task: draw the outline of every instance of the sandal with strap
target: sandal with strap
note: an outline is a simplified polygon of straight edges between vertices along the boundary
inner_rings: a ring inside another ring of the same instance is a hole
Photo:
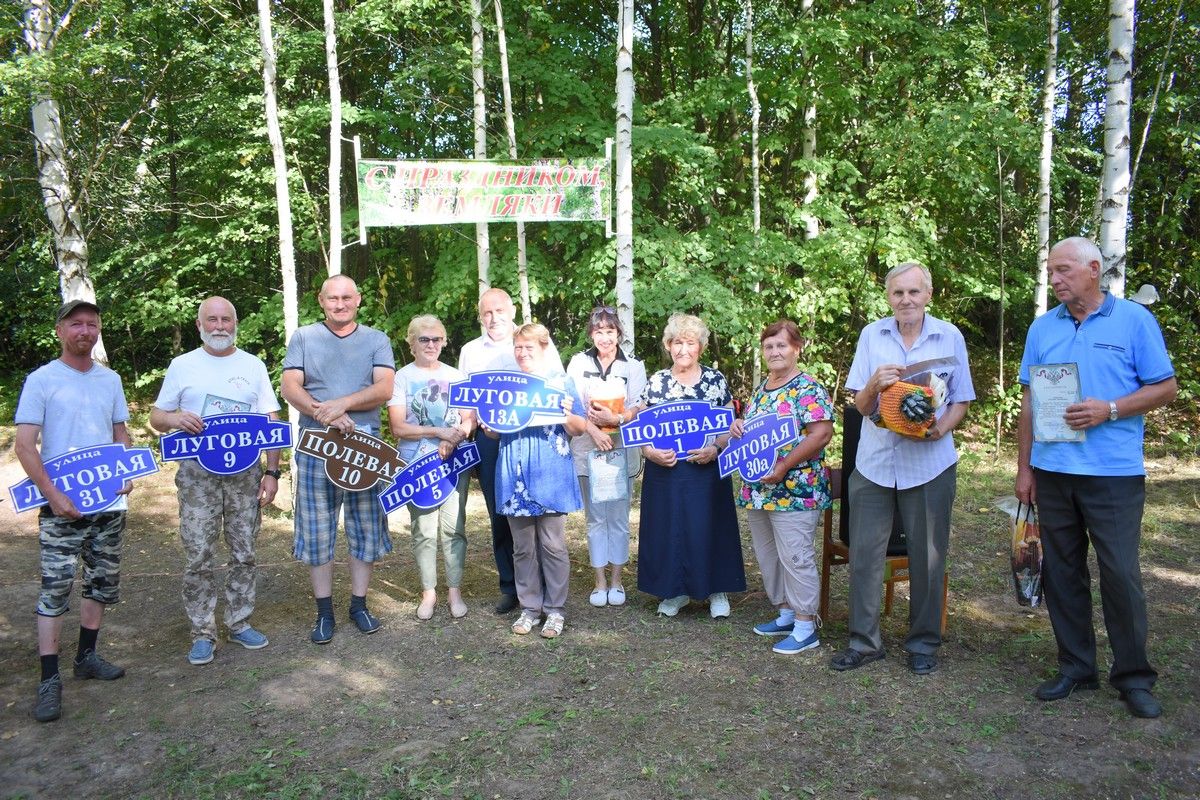
[[[566,620],[562,614],[552,613],[548,616],[541,630],[541,637],[549,639],[556,638],[561,635]]]
[[[540,614],[533,612],[523,610],[517,620],[512,624],[511,628],[513,633],[519,635],[528,635],[540,620]]]

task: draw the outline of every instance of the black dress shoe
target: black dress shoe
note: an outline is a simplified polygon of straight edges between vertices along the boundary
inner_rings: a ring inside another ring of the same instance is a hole
[[[1141,718],[1156,718],[1160,716],[1162,711],[1161,705],[1148,689],[1130,689],[1120,692],[1120,699],[1125,702],[1129,711],[1133,716]]]
[[[1054,678],[1044,682],[1035,690],[1034,695],[1037,699],[1044,701],[1053,701],[1069,697],[1074,691],[1083,690],[1095,690],[1099,688],[1098,680],[1094,677],[1085,679],[1076,679],[1060,674]]]
[[[913,653],[909,653],[907,658],[909,667],[912,672],[917,675],[926,675],[934,671],[938,668],[938,662],[936,656],[931,654]]]
[[[503,593],[496,605],[494,610],[496,614],[501,615],[507,614],[516,609],[519,603],[518,598],[515,594],[511,594]]]

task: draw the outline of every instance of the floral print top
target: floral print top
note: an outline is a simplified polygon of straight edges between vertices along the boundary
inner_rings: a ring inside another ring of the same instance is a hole
[[[823,449],[816,459],[802,463],[788,472],[784,481],[774,485],[757,482],[743,484],[737,496],[737,504],[741,507],[765,511],[823,510],[831,506],[829,471]],[[745,411],[745,419],[749,419],[766,414],[789,413],[794,416],[802,437],[807,434],[807,426],[813,422],[835,420],[835,411],[825,390],[809,375],[801,373],[784,385],[774,390],[767,390],[765,380],[756,390]],[[781,449],[779,458],[785,458],[794,445]]]
[[[669,368],[658,371],[651,376],[641,394],[640,403],[649,406],[680,400],[696,400],[707,401],[719,406],[729,405],[732,401],[732,395],[725,377],[716,369],[702,365],[700,379],[692,386],[687,386],[678,382],[673,376]]]

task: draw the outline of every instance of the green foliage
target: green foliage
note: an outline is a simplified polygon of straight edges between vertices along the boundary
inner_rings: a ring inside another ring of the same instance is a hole
[[[1040,98],[1045,41],[1044,9],[993,3],[927,4],[904,0],[823,4],[801,17],[794,3],[756,2],[754,69],[761,104],[762,230],[752,232],[749,144],[750,107],[744,76],[743,3],[666,0],[638,6],[634,140],[636,350],[653,366],[661,362],[660,332],[672,310],[699,312],[714,331],[708,355],[746,392],[764,323],[793,317],[810,338],[804,360],[830,384],[843,381],[860,327],[887,313],[879,280],[889,267],[914,257],[930,265],[936,283],[933,312],[959,325],[988,377],[976,386],[989,413],[1013,411],[1012,376],[1033,306]],[[113,365],[148,393],[171,355],[195,344],[191,318],[201,297],[221,292],[240,308],[240,343],[277,369],[284,347],[272,160],[265,133],[257,24],[254,6],[230,0],[141,4],[98,0],[73,6],[73,17],[46,58],[27,55],[16,3],[0,9],[5,57],[0,65],[0,264],[24,301],[0,307],[7,384],[57,351],[47,323],[58,300],[51,248],[28,133],[30,103],[45,91],[60,101]],[[1155,308],[1180,374],[1182,406],[1199,395],[1200,206],[1197,23],[1167,3],[1140,6],[1134,130],[1139,145],[1159,68],[1170,78],[1158,100],[1133,193],[1128,284],[1155,283],[1164,296]],[[367,158],[464,158],[472,155],[469,25],[461,4],[364,0],[337,10],[345,136],[360,135]],[[615,25],[609,8],[577,1],[525,2],[505,4],[519,158],[599,155],[613,131]],[[288,148],[302,323],[318,318],[312,292],[326,272],[328,106],[320,2],[288,0],[273,5],[283,132]],[[437,313],[456,346],[477,334],[474,230],[461,226],[371,230],[367,246],[346,248],[343,269],[364,288],[363,319],[390,331],[397,342],[413,314]],[[1098,5],[1064,2],[1053,191],[1054,237],[1089,232],[1099,170],[1106,14]],[[529,278],[534,317],[548,324],[565,355],[584,346],[583,321],[593,303],[614,301],[614,244],[596,224],[527,225]],[[493,17],[485,12],[489,153],[507,158]],[[517,294],[514,226],[492,225],[491,282]],[[346,154],[343,182],[346,239],[356,239],[352,159]],[[804,157],[806,109],[815,108],[816,153]],[[1002,343],[1009,379],[1002,393],[993,380]],[[816,178],[816,199],[805,203],[807,176]],[[816,239],[804,239],[809,216],[820,226]]]

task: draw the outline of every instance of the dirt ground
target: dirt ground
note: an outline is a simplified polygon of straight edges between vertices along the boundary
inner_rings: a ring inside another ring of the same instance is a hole
[[[140,482],[132,500],[123,564],[122,601],[106,615],[100,649],[129,673],[114,683],[80,682],[68,675],[77,622],[78,594],[64,628],[64,717],[41,725],[29,716],[38,678],[33,611],[38,587],[36,517],[0,507],[0,797],[542,798],[1200,798],[1200,464],[1169,461],[1152,463],[1143,560],[1162,719],[1132,719],[1109,686],[1055,703],[1038,703],[1030,690],[1054,671],[1054,644],[1046,614],[1017,607],[1007,572],[1006,520],[991,507],[991,498],[1011,492],[1011,457],[967,453],[963,460],[950,565],[950,618],[939,671],[924,678],[909,674],[901,651],[907,603],[903,596],[884,628],[887,659],[847,674],[829,670],[829,657],[846,642],[846,569],[835,567],[832,609],[818,650],[791,657],[777,656],[749,628],[770,614],[747,537],[742,546],[752,591],[734,597],[732,618],[716,622],[696,603],[672,620],[655,616],[655,599],[632,590],[624,608],[590,608],[591,577],[580,515],[571,517],[572,592],[565,635],[557,641],[515,636],[491,610],[497,588],[482,503],[473,492],[468,527],[467,618],[453,621],[443,603],[430,623],[414,618],[420,588],[408,545],[406,510],[391,517],[395,552],[377,567],[369,602],[384,624],[377,635],[363,637],[344,616],[349,592],[342,548],[336,573],[337,634],[330,646],[316,647],[306,640],[314,612],[306,570],[291,560],[291,515],[272,509],[260,535],[257,626],[271,637],[270,647],[253,652],[222,642],[209,666],[188,665],[189,632],[181,606],[173,467]],[[1,437],[0,478],[6,488],[21,477],[7,436]],[[1102,664],[1110,656],[1096,607]]]

